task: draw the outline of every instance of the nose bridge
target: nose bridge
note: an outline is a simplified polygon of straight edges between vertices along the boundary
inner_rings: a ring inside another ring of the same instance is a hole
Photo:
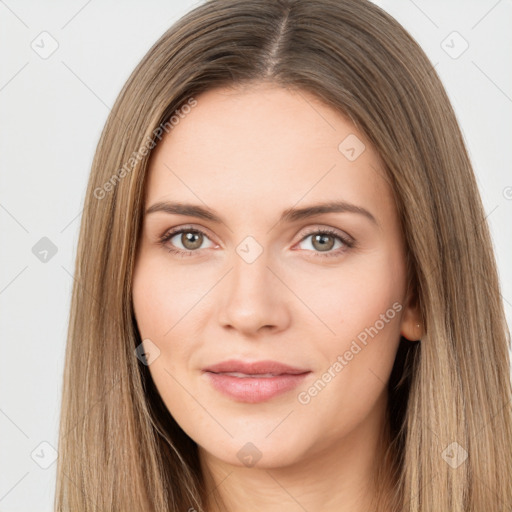
[[[238,245],[232,256],[231,263],[232,269],[228,277],[226,285],[222,292],[222,297],[220,305],[220,322],[224,325],[230,325],[238,330],[255,332],[263,326],[282,328],[288,320],[288,312],[285,305],[284,288],[270,268],[272,264],[269,257],[269,253],[252,237],[248,237]]]
[[[232,293],[238,294],[238,300],[243,301],[248,298],[262,297],[268,289],[272,286],[270,282],[273,275],[269,269],[270,263],[268,255],[268,251],[263,251],[259,254],[255,256],[255,249],[246,243],[242,243],[237,248],[232,260],[233,268],[231,279],[231,287]]]

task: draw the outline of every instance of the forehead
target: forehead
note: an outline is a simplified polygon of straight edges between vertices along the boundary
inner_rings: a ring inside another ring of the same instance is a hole
[[[342,114],[327,106],[310,93],[303,91],[292,91],[273,85],[262,85],[240,89],[225,88],[210,90],[196,97],[197,104],[162,140],[154,150],[148,171],[147,204],[164,200],[175,200],[204,203],[218,211],[232,208],[238,217],[251,214],[263,208],[268,212],[276,210],[276,214],[294,204],[341,200],[361,204],[371,210],[392,208],[392,194],[378,155],[364,135]]]

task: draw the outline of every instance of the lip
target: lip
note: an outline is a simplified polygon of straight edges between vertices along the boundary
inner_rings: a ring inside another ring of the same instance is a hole
[[[294,367],[275,361],[269,360],[250,362],[246,362],[239,360],[231,359],[205,368],[202,370],[214,373],[220,373],[237,372],[249,375],[270,373],[277,375],[281,375],[285,374],[294,375],[305,373],[311,371],[308,369]]]
[[[205,368],[203,371],[211,385],[220,392],[237,401],[248,403],[256,403],[265,401],[291,390],[298,386],[311,371],[290,366],[274,361],[260,361],[249,363],[236,360],[230,360]],[[273,374],[273,376],[265,377],[249,377],[258,374]],[[229,375],[226,373],[241,373],[247,375],[247,377]]]

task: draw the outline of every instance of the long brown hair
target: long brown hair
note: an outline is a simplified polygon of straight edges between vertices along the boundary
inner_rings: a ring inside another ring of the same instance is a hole
[[[420,308],[425,332],[420,343],[399,350],[389,384],[389,426],[392,440],[388,452],[394,471],[393,512],[500,512],[512,506],[512,433],[510,365],[510,336],[505,319],[491,240],[473,171],[456,118],[439,78],[421,48],[391,16],[367,0],[209,0],[184,16],[155,43],[133,72],[121,92],[106,123],[94,159],[86,195],[77,253],[65,364],[55,505],[57,511],[119,510],[171,511],[204,510],[208,501],[196,445],[175,422],[156,391],[147,367],[133,353],[141,341],[133,314],[131,281],[143,218],[145,180],[151,148],[183,115],[184,107],[200,100],[200,93],[219,86],[238,86],[267,81],[289,89],[308,91],[349,118],[366,135],[382,158],[394,194],[406,242],[409,279]]]

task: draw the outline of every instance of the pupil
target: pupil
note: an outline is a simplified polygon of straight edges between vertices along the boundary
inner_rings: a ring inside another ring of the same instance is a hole
[[[322,251],[331,249],[333,245],[333,241],[331,235],[325,234],[324,234],[315,235],[313,242],[313,245],[316,247],[315,243],[320,243],[319,247]],[[326,242],[326,239],[331,239],[331,243]]]
[[[189,249],[195,249],[201,246],[201,234],[199,233],[187,232],[182,235],[182,239],[184,237],[182,240],[183,245]]]

